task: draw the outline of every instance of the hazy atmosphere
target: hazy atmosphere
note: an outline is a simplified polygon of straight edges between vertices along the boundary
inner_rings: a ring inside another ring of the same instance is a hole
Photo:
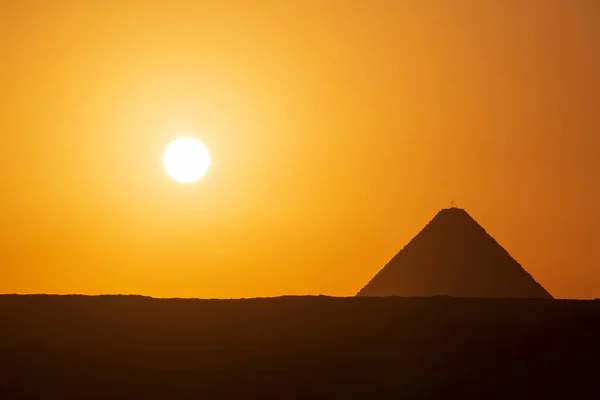
[[[600,298],[600,4],[597,0],[417,1],[221,1],[71,2],[7,0],[0,3],[0,130],[4,146],[0,159],[1,293],[134,293],[162,297],[240,297],[315,294],[353,296],[450,201],[467,210],[555,298]],[[185,186],[169,178],[160,160],[166,145],[180,135],[198,136],[210,151],[211,167],[200,181]]]

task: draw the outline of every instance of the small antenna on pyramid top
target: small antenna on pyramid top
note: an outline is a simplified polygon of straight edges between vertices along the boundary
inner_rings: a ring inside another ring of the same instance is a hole
[[[449,208],[457,208],[457,206],[455,202],[453,201],[452,200],[449,206]]]

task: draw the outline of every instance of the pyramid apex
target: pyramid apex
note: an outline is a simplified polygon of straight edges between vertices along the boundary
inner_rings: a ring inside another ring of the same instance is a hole
[[[449,208],[445,208],[441,209],[438,215],[443,214],[447,214],[456,215],[463,214],[467,216],[469,216],[468,212],[463,208],[455,207],[447,207]]]
[[[450,207],[442,209],[442,211],[460,211],[465,212],[467,211],[463,208],[461,208],[454,206],[455,207]]]

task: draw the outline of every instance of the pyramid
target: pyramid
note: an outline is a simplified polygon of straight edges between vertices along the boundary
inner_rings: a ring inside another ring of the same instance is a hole
[[[550,294],[514,259],[463,209],[452,207],[439,212],[421,232],[415,237],[363,288],[358,292],[357,296],[433,296],[515,298],[553,298]]]

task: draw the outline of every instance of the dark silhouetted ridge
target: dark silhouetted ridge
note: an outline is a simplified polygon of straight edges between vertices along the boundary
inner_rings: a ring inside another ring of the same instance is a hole
[[[422,231],[407,244],[357,295],[362,296],[436,296],[514,298],[553,298],[523,267],[481,227],[463,208],[449,208],[439,212]]]
[[[0,295],[0,400],[44,399],[126,400],[149,399],[300,399],[408,399],[413,400],[600,399],[598,364],[600,356],[600,301],[431,297],[408,298],[392,297],[289,297],[235,300],[161,299],[136,296],[36,296]]]

